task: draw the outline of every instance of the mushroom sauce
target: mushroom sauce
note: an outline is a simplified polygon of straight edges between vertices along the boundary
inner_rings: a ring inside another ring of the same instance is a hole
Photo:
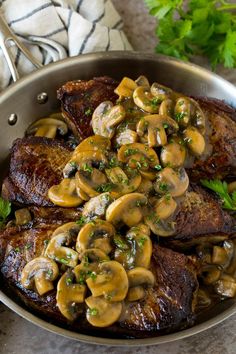
[[[82,218],[78,221],[65,224],[55,230],[42,255],[28,263],[22,272],[21,283],[26,289],[35,289],[41,296],[57,286],[57,305],[61,313],[70,321],[76,320],[79,304],[85,302],[87,306],[87,321],[95,327],[106,327],[117,321],[122,317],[129,304],[145,297],[145,291],[154,285],[155,279],[149,268],[152,254],[152,238],[167,237],[174,234],[176,226],[174,220],[179,204],[189,187],[189,179],[185,169],[193,164],[195,157],[204,159],[211,153],[211,147],[207,138],[207,133],[210,128],[206,118],[199,105],[194,99],[183,96],[157,83],[150,84],[145,77],[141,75],[135,82],[125,76],[114,92],[120,97],[114,106],[110,101],[102,102],[95,110],[92,117],[92,126],[94,134],[81,142],[74,150],[69,161],[64,168],[64,177],[59,185],[52,186],[47,194],[54,205],[62,207],[75,207],[82,206]],[[206,288],[199,287],[198,296],[198,310],[211,305],[212,299],[217,294],[221,297],[234,297],[236,293],[236,283],[234,277],[236,270],[235,242],[226,240],[217,245],[198,246],[195,252],[202,266],[200,281]],[[59,113],[48,118],[39,120],[28,129],[27,133],[55,138],[57,129],[63,134],[67,134],[67,128]]]

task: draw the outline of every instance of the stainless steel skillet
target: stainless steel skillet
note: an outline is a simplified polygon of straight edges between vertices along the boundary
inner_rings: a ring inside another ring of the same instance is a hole
[[[183,93],[193,95],[214,97],[222,99],[236,107],[236,88],[232,85],[219,77],[206,70],[194,65],[185,63],[166,57],[149,54],[130,52],[112,52],[85,55],[64,60],[40,69],[15,83],[0,95],[0,117],[1,121],[0,136],[0,177],[3,177],[6,170],[6,161],[10,148],[15,138],[24,136],[24,131],[30,123],[38,118],[45,116],[60,108],[56,96],[56,91],[65,81],[76,79],[88,79],[94,76],[109,75],[117,79],[127,76],[135,78],[141,74],[145,75],[152,81],[157,81]],[[80,334],[50,323],[44,318],[25,308],[23,304],[15,298],[14,294],[9,295],[4,288],[4,284],[0,284],[0,300],[18,314],[35,324],[60,335],[85,342],[107,345],[128,346],[152,345],[171,341],[192,335],[211,327],[236,312],[236,300],[224,301],[212,310],[207,312],[199,318],[198,323],[192,328],[175,333],[152,338],[128,340],[92,337]]]

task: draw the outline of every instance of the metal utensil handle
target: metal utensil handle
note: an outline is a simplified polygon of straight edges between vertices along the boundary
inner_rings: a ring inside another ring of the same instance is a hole
[[[43,66],[38,60],[34,58],[28,49],[21,43],[13,32],[8,25],[4,18],[0,10],[0,47],[2,50],[6,60],[12,76],[13,80],[16,81],[20,77],[15,64],[14,59],[8,47],[8,43],[12,42],[20,49],[25,56],[35,67],[39,68]]]

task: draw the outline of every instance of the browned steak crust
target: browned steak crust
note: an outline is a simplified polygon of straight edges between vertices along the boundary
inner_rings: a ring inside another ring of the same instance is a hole
[[[150,331],[157,331],[168,328],[170,330],[191,324],[193,319],[194,302],[195,292],[198,286],[196,278],[196,267],[194,261],[190,258],[184,255],[162,247],[154,245],[152,264],[152,270],[156,278],[156,284],[153,289],[147,290],[145,298],[142,301],[133,303],[130,307],[125,307],[127,311],[122,317],[120,322],[105,329],[100,330],[89,325],[85,318],[85,309],[81,306],[81,315],[74,324],[69,324],[70,328],[85,333],[95,334],[96,333],[102,336],[114,333],[116,336],[125,337],[129,336],[134,337],[142,337],[150,335]],[[14,293],[17,293],[27,306],[57,323],[62,325],[67,322],[60,313],[56,306],[55,295],[55,290],[44,296],[39,296],[36,292],[22,288],[20,281],[21,272],[26,263],[41,254],[45,246],[44,241],[50,239],[51,234],[58,224],[48,224],[43,223],[21,227],[12,227],[0,232],[0,269],[5,282],[9,285]]]
[[[53,185],[59,183],[62,178],[62,171],[65,165],[70,158],[71,150],[67,145],[57,140],[47,138],[35,137],[26,137],[28,138],[18,139],[15,141],[11,150],[11,155],[9,172],[8,176],[4,181],[2,188],[2,197],[13,202],[26,205],[49,206],[53,206],[47,196],[48,189]]]
[[[79,80],[67,82],[58,90],[57,95],[58,98],[61,102],[62,111],[65,119],[68,125],[76,137],[80,140],[93,134],[90,122],[91,122],[92,113],[100,103],[107,100],[115,102],[118,97],[114,92],[114,90],[118,84],[116,81],[109,77],[103,76],[105,77],[98,77],[88,81]]]
[[[204,237],[204,235],[219,234],[231,235],[235,233],[236,229],[236,221],[230,214],[222,210],[220,202],[215,196],[198,185],[192,184],[181,203],[175,219],[176,225],[176,229],[174,238],[177,239],[186,240],[194,238]],[[170,237],[169,241],[174,237]]]
[[[153,253],[153,257],[151,269],[156,278],[156,285],[148,290],[144,299],[130,304],[127,309],[127,313],[120,325],[132,329],[145,331],[150,330],[159,330],[179,328],[188,324],[192,323],[193,319],[195,300],[195,293],[198,288],[198,284],[196,274],[196,265],[192,259],[182,254],[173,251],[169,249],[154,245]]]
[[[209,140],[213,150],[210,156],[204,161],[199,160],[194,163],[193,169],[189,171],[191,179],[199,180],[201,178],[223,178],[229,175],[236,176],[236,110],[223,102],[219,100],[207,98],[195,98],[200,104],[209,122],[211,132],[210,135]]]

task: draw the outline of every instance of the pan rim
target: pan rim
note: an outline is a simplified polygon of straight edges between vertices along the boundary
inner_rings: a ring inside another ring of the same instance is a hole
[[[111,51],[109,52],[103,52],[89,53],[78,56],[70,57],[51,63],[28,74],[12,84],[7,88],[0,93],[0,105],[7,96],[12,95],[17,92],[20,88],[24,86],[31,81],[40,77],[42,73],[46,74],[59,68],[64,66],[65,67],[78,62],[86,62],[86,61],[102,59],[104,61],[113,59],[115,60],[118,58],[123,60],[128,59],[134,59],[139,61],[146,60],[150,60],[160,62],[171,63],[183,68],[190,72],[193,71],[197,72],[200,76],[213,78],[230,90],[234,92],[236,97],[236,87],[231,83],[226,80],[219,75],[211,71],[196,64],[182,61],[176,58],[171,57],[160,54],[151,53],[147,53],[139,51]],[[232,102],[229,103],[232,105]]]
[[[16,303],[0,290],[0,301],[19,316],[39,327],[48,331],[66,338],[79,341],[83,343],[97,345],[120,347],[155,346],[153,345],[169,343],[192,336],[209,329],[219,324],[232,316],[236,313],[236,303],[226,310],[214,317],[202,323],[180,331],[169,334],[149,338],[137,339],[117,339],[87,335],[77,332],[65,329],[40,318]]]
[[[150,338],[140,339],[115,339],[100,337],[95,337],[78,333],[70,330],[65,329],[57,325],[49,323],[18,304],[9,297],[0,289],[0,299],[6,306],[25,319],[38,326],[53,333],[89,344],[95,344],[107,346],[120,346],[125,347],[148,346],[172,342],[176,340],[182,339],[201,332],[214,326],[236,313],[236,302],[227,309],[210,319],[187,329],[173,333]],[[236,97],[236,87],[218,75],[193,63],[186,63],[174,58],[156,54],[139,52],[123,51],[113,51],[111,52],[101,52],[85,54],[81,56],[68,58],[48,65],[29,74],[10,86],[0,94],[0,105],[10,96],[14,95],[19,90],[33,80],[37,80],[43,73],[45,75],[50,72],[74,64],[101,59],[105,61],[113,59],[130,59],[143,61],[144,59],[159,62],[172,63],[173,65],[180,66],[190,72],[194,71],[204,78],[208,77],[212,77],[229,90],[231,90]]]

